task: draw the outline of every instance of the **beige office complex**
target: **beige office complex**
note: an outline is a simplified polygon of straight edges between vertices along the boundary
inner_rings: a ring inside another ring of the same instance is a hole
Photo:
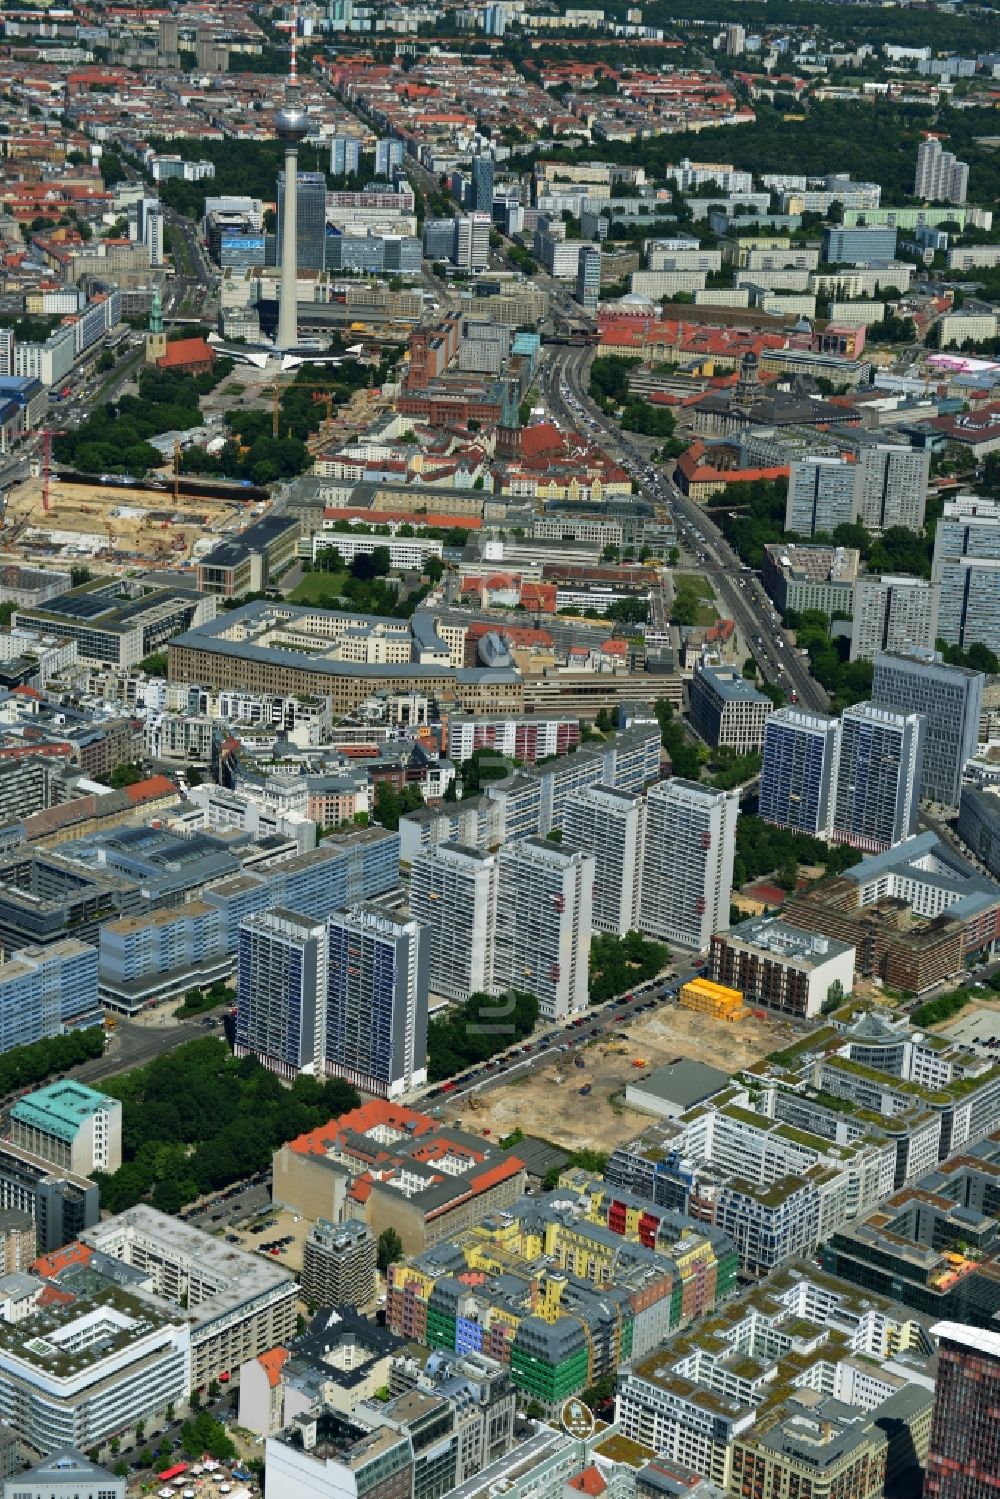
[[[282,1266],[235,1248],[190,1225],[142,1204],[85,1230],[81,1242],[149,1276],[152,1290],[162,1301],[185,1308],[185,1322],[190,1338],[190,1387],[203,1388],[223,1373],[239,1368],[245,1360],[286,1341],[295,1331],[297,1284]]]
[[[168,674],[171,681],[199,683],[206,686],[329,697],[333,712],[350,710],[375,692],[455,695],[465,710],[499,712],[521,709],[524,693],[518,673],[508,668],[477,669],[464,667],[464,631],[420,611],[407,621],[257,601],[183,633],[169,642]]]

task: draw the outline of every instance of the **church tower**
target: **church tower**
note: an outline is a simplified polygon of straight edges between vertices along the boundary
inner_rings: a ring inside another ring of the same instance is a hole
[[[748,407],[761,398],[762,394],[759,377],[759,366],[756,354],[752,350],[744,354],[741,363],[740,376],[733,390],[733,403],[742,408]]]
[[[519,388],[517,382],[508,378],[503,384],[501,412],[496,435],[495,453],[497,457],[513,461],[520,457],[521,435],[521,428],[519,412]]]
[[[162,305],[158,289],[154,289],[152,299],[149,326],[145,343],[145,361],[147,365],[155,364],[166,352],[167,343],[163,320]]]

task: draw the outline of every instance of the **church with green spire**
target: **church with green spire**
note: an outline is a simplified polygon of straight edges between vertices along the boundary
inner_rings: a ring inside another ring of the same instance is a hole
[[[154,364],[166,354],[167,342],[163,317],[162,304],[158,288],[154,288],[151,305],[149,325],[145,343],[145,364],[150,365]]]

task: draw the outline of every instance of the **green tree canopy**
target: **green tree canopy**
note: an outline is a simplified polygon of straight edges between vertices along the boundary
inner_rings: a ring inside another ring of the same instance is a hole
[[[665,945],[643,937],[639,932],[631,931],[623,938],[604,933],[593,936],[590,954],[590,1003],[602,1003],[639,985],[665,969],[670,960],[669,950]]]
[[[395,1228],[388,1226],[379,1236],[377,1246],[377,1261],[378,1269],[384,1274],[390,1265],[399,1261],[403,1256],[403,1246],[399,1235]]]
[[[431,1081],[441,1081],[477,1063],[484,1061],[513,1043],[530,1035],[538,1020],[538,1001],[534,995],[521,991],[513,991],[501,997],[475,993],[462,1005],[450,1008],[444,1015],[432,1017],[428,1025],[428,1075]]]
[[[655,712],[661,728],[661,741],[669,756],[673,774],[683,778],[698,781],[701,775],[702,753],[687,737],[680,719],[675,717],[672,703],[666,699],[658,699],[655,704]]]
[[[743,814],[737,821],[733,879],[733,889],[739,889],[750,881],[803,864],[823,866],[828,874],[840,873],[859,862],[862,857],[860,852],[845,845],[828,845],[821,840],[789,829],[777,828],[750,814]]]
[[[355,1107],[360,1099],[355,1089],[342,1081],[298,1077],[289,1089],[252,1057],[236,1059],[216,1037],[204,1037],[163,1054],[147,1065],[106,1080],[103,1089],[123,1102],[123,1165],[113,1174],[97,1173],[103,1206],[115,1213],[145,1199],[171,1212],[200,1195],[228,1185],[268,1166],[276,1146]]]

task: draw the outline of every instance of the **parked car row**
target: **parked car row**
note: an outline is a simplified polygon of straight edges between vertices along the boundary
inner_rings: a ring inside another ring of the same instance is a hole
[[[645,981],[634,990],[567,1020],[561,1030],[549,1031],[538,1038],[522,1041],[458,1075],[439,1084],[425,1095],[427,1102],[442,1097],[523,1063],[523,1058],[555,1048],[564,1053],[587,1037],[595,1039],[614,1030],[623,1018],[650,1010],[675,999],[680,985],[688,975],[687,970],[684,975],[666,979],[659,977]],[[700,960],[690,965],[694,972],[700,972],[706,965]]]

